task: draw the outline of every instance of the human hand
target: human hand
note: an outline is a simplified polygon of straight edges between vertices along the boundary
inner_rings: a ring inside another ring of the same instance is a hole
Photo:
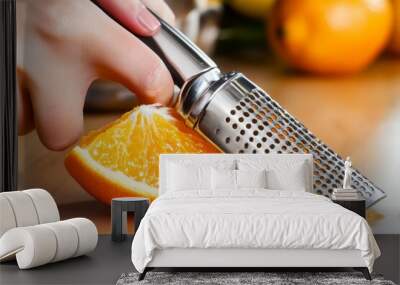
[[[134,92],[142,102],[167,104],[173,94],[173,81],[167,69],[158,56],[154,53],[136,37],[131,32],[145,36],[151,36],[159,30],[159,22],[144,6],[139,0],[98,0],[98,5],[123,24],[130,32],[109,17],[102,10],[89,0],[70,1],[52,0],[23,1],[26,6],[26,17],[23,25],[24,33],[17,33],[20,46],[23,40],[23,56],[17,56],[18,96],[18,119],[19,133],[24,134],[35,128],[43,144],[51,150],[62,150],[74,143],[80,136],[83,126],[83,108],[87,89],[94,80],[100,78],[119,82]],[[174,15],[163,0],[148,0],[143,2],[165,20],[170,23],[174,21]],[[21,26],[20,17],[17,6],[17,25]]]

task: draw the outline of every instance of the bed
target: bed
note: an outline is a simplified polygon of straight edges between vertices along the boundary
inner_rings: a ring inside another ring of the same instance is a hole
[[[370,280],[374,261],[381,254],[368,224],[362,217],[332,202],[324,196],[313,194],[313,162],[312,155],[302,154],[271,154],[267,155],[227,154],[169,154],[160,156],[160,164],[159,197],[153,202],[137,230],[132,245],[132,261],[136,269],[141,273],[138,279],[143,279],[148,271],[155,268],[211,267],[236,268],[242,271],[246,268],[297,267],[351,267],[362,271],[366,278]]]

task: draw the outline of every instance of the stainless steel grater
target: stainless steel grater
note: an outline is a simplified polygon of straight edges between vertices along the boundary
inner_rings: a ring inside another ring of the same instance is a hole
[[[285,110],[265,92],[240,73],[221,73],[217,66],[212,60],[181,33],[160,19],[161,25],[160,31],[152,37],[141,37],[142,41],[157,53],[167,66],[180,90],[173,98],[170,105],[175,107],[189,125],[224,152],[233,153],[312,153],[314,158],[314,191],[319,194],[329,195],[333,188],[338,188],[342,184],[344,173],[344,160],[315,136],[301,123]],[[359,190],[365,198],[368,207],[385,197],[385,193],[355,169],[352,174],[353,187]]]

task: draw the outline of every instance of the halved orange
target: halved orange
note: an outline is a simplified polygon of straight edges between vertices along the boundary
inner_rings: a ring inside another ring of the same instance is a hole
[[[117,120],[96,131],[91,132],[81,139],[80,143],[66,156],[65,165],[71,175],[85,190],[97,199],[105,203],[110,203],[113,197],[134,196],[146,197],[152,200],[156,198],[158,193],[158,173],[159,155],[165,153],[215,153],[220,151],[210,143],[190,128],[185,125],[178,115],[173,109],[154,105],[142,105],[127,113]]]

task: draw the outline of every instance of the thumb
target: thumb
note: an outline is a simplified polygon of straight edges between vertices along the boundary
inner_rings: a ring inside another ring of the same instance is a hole
[[[91,81],[90,72],[85,71],[76,64],[63,62],[56,59],[53,61],[58,68],[36,67],[38,75],[33,74],[32,82],[37,83],[30,86],[31,97],[35,126],[42,143],[48,148],[52,150],[62,150],[71,145],[79,138],[83,129],[83,108],[85,95]]]

